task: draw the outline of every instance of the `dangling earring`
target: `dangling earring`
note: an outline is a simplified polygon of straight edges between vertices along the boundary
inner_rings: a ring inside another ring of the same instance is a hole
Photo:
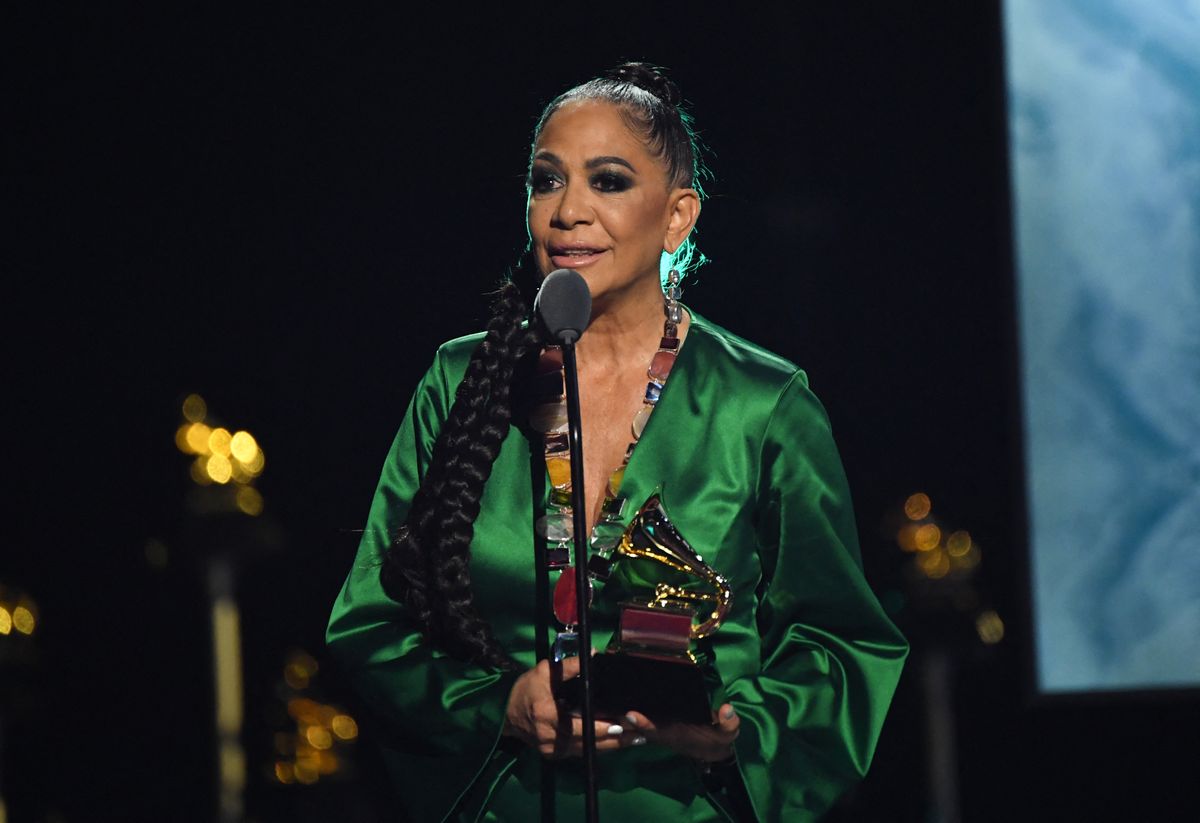
[[[673,267],[669,273],[666,287],[664,291],[664,310],[666,317],[665,337],[677,337],[677,326],[682,322],[682,308],[678,302],[681,296],[680,277],[678,270]]]

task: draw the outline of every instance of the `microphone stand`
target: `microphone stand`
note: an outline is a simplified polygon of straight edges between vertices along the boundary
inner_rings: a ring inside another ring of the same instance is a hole
[[[573,505],[574,563],[578,618],[577,628],[583,743],[583,757],[586,793],[586,822],[598,823],[599,818],[597,798],[596,772],[595,725],[592,698],[591,659],[591,637],[589,617],[590,585],[588,577],[588,549],[587,500],[584,493],[584,472],[576,356],[574,344],[579,335],[571,331],[565,331],[561,334],[566,396]]]

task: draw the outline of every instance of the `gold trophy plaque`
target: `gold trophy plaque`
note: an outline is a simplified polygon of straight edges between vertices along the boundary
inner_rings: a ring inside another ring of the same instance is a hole
[[[712,723],[711,697],[707,682],[710,676],[696,654],[694,642],[713,635],[727,616],[732,604],[732,590],[726,579],[703,560],[682,535],[664,508],[658,492],[646,501],[624,531],[614,553],[608,586],[630,596],[617,603],[618,627],[605,653],[596,655],[592,662],[593,700],[597,715],[618,717],[628,710],[637,710],[656,722]]]

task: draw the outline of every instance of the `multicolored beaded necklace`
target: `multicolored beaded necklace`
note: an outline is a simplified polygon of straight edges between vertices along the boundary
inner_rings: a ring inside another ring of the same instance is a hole
[[[532,411],[530,422],[533,429],[543,434],[545,461],[551,485],[549,508],[536,524],[537,533],[546,540],[547,569],[560,572],[554,588],[553,613],[563,628],[557,634],[554,649],[555,662],[575,653],[578,637],[575,628],[578,617],[574,569],[571,565],[571,546],[573,539],[573,499],[562,352],[559,346],[547,346],[539,358],[535,388],[538,403]],[[647,369],[648,380],[641,409],[634,416],[631,427],[632,437],[621,463],[609,476],[599,518],[589,537],[589,579],[607,580],[615,550],[624,532],[622,517],[626,499],[619,494],[626,467],[660,397],[679,350],[678,327],[682,319],[678,273],[672,269],[664,295],[666,320],[660,344]]]

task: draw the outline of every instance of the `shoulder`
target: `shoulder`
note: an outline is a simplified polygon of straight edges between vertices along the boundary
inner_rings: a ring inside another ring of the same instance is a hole
[[[449,374],[464,372],[474,351],[487,334],[481,331],[452,339],[445,342],[438,347],[435,357],[435,365]]]
[[[806,373],[793,362],[737,335],[689,309],[692,320],[684,347],[693,346],[696,360],[702,365],[702,373],[715,379],[735,383],[741,390],[778,395],[795,382],[806,388],[809,382]]]
[[[727,330],[692,311],[692,323],[683,348],[694,345],[695,379],[715,397],[737,401],[726,405],[735,410],[742,425],[758,432],[763,441],[778,438],[799,443],[810,437],[829,438],[831,426],[825,408],[811,390],[807,373],[793,362]]]

